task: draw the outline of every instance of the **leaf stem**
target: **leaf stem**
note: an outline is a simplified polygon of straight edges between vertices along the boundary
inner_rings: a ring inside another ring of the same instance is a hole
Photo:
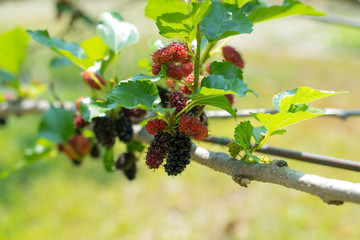
[[[200,65],[201,65],[210,57],[209,53],[214,46],[215,46],[217,42],[212,42],[208,44],[202,57],[200,61]]]
[[[200,71],[200,61],[201,43],[201,35],[200,24],[197,24],[196,29],[196,36],[197,46],[195,59],[194,70],[194,80],[193,87],[194,85],[194,90],[195,92],[198,88],[199,79]]]

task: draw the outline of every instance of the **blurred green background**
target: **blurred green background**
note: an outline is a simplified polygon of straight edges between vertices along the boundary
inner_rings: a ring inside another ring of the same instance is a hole
[[[81,167],[75,167],[63,154],[53,158],[43,160],[13,173],[7,178],[0,181],[0,239],[210,239],[360,239],[360,205],[346,203],[342,206],[332,206],[325,204],[318,198],[301,192],[270,184],[254,182],[247,188],[242,188],[233,182],[231,178],[193,162],[179,177],[167,177],[163,170],[149,171],[143,161],[139,161],[137,179],[131,182],[118,172],[110,174],[105,172],[100,161],[87,159]],[[319,89],[351,92],[322,100],[313,105],[317,107],[360,108],[360,29],[319,22],[305,17],[294,17],[257,24],[251,35],[240,35],[229,43],[241,51],[245,60],[244,80],[259,94],[258,99],[252,95],[236,100],[236,108],[272,108],[271,97],[282,91],[300,86],[307,86]],[[360,135],[359,117],[352,117],[346,120],[328,117],[323,117],[288,127],[286,135],[273,137],[267,144],[277,147],[326,155],[359,161],[360,153],[359,143]],[[78,42],[95,34],[95,28],[80,20],[68,28],[71,16],[64,14],[60,19],[56,19],[55,1],[36,0],[18,1],[0,1],[0,34],[18,26],[28,29],[48,29],[51,36]],[[145,1],[108,1],[80,0],[73,2],[95,21],[100,13],[110,9],[120,12],[125,19],[138,27],[141,35],[140,41],[123,52],[116,67],[120,78],[126,78],[138,73],[137,61],[142,58],[151,59],[151,50],[147,47],[150,40],[159,38],[155,23],[143,16]],[[64,100],[74,101],[81,95],[89,95],[90,91],[81,80],[79,70],[74,67],[54,69],[49,67],[49,62],[55,55],[50,50],[31,41],[22,71],[25,79],[38,79],[47,83],[53,81],[60,97]],[[0,128],[0,170],[9,169],[22,159],[24,150],[33,144],[36,137],[40,116],[27,115],[22,117],[10,116],[7,126]],[[327,167],[286,159],[294,169],[327,177],[359,182],[360,173]],[[320,1],[308,0],[304,2],[330,14],[334,13],[347,17],[359,17],[360,4],[356,1]],[[234,126],[243,119],[210,119],[209,128],[213,136],[232,137]],[[225,148],[208,144],[201,144],[214,151],[226,151]],[[52,100],[52,96],[48,93],[40,96]],[[118,153],[123,148],[119,145]]]

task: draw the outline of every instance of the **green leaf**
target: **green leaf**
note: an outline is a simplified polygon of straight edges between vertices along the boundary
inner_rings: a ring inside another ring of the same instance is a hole
[[[26,53],[26,49],[29,38],[25,31],[21,28],[16,28],[1,35],[0,36],[0,67],[9,72],[15,75],[17,75],[24,60]]]
[[[37,30],[35,31],[27,30],[27,32],[34,40],[43,45],[53,50],[63,56],[67,58],[71,61],[76,65],[84,70],[88,68],[93,65],[94,65],[94,61],[86,58],[84,50],[76,43],[69,43],[61,39],[55,38],[51,38],[46,30]]]
[[[244,97],[247,92],[251,92],[257,95],[254,91],[249,89],[246,84],[242,81],[243,75],[242,77],[242,72],[239,68],[235,66],[230,62],[222,61],[224,62],[213,62],[210,66],[210,71],[211,75],[204,78],[201,82],[201,86],[204,87],[222,90],[229,92],[227,93],[232,93],[236,94],[241,97]]]
[[[254,127],[252,133],[253,138],[254,136],[255,141],[256,141],[261,137],[261,133],[265,134],[267,133],[267,129],[263,126],[259,127]]]
[[[158,17],[164,14],[171,13],[181,13],[186,14],[190,11],[189,10],[186,4],[186,3],[176,0],[148,0],[145,9],[145,16],[156,21]]]
[[[190,41],[190,42],[196,38],[195,27],[203,18],[203,17],[207,15],[210,9],[211,1],[209,0],[204,1],[199,3],[194,3],[192,11],[189,12],[191,13],[185,14],[177,12],[173,13],[167,13],[163,14],[157,18],[156,23],[160,32],[159,33],[163,36],[169,38],[173,38],[177,37],[185,41]]]
[[[223,0],[223,3],[226,3],[236,5],[239,7],[241,7],[246,3],[250,1],[251,0]]]
[[[136,151],[140,153],[142,153],[144,151],[145,147],[146,146],[142,143],[134,140],[131,140],[131,141],[127,143],[127,151],[130,152]]]
[[[161,99],[160,99],[156,85],[149,82],[145,80],[139,80],[137,81],[133,81],[121,82],[112,89],[106,94],[107,98],[108,98],[106,104],[108,108],[112,108],[120,106],[131,109],[134,108],[139,108],[147,110],[154,110],[156,106],[160,103]]]
[[[14,75],[9,72],[2,69],[0,69],[0,84],[5,84],[10,82],[14,82],[12,81],[16,80],[16,77]]]
[[[256,3],[252,5],[254,9],[253,10],[247,9],[248,12],[250,12],[249,17],[253,23],[270,20],[278,18],[285,17],[293,15],[300,15],[322,16],[326,15],[324,13],[317,11],[310,6],[302,3],[296,0],[285,0],[282,6],[275,5],[271,6],[266,6],[259,1],[251,1]]]
[[[74,128],[73,121],[74,119],[72,114],[67,111],[63,108],[58,108],[51,106],[49,110],[45,111],[43,114],[38,133],[38,137],[44,138],[56,143],[66,142],[74,133]]]
[[[146,80],[150,80],[152,82],[156,82],[160,80],[162,78],[159,76],[151,76],[143,74],[138,74],[134,76],[131,78],[127,80],[129,81],[133,81]]]
[[[48,140],[43,138],[39,138],[36,142],[36,143],[33,147],[25,149],[24,154],[24,158],[27,163],[32,163],[42,159],[47,158],[53,155],[53,144],[49,141]]]
[[[103,41],[100,36],[95,36],[81,42],[81,46],[85,52],[86,56],[90,59],[95,60],[99,60],[104,59],[108,50],[108,48],[106,44]]]
[[[241,9],[234,5],[218,2],[213,2],[209,14],[202,19],[201,24],[201,31],[208,40],[209,42],[213,42],[231,36],[243,33],[251,33],[253,29],[252,28],[252,23],[249,18],[245,15]]]
[[[112,11],[108,11],[100,15],[100,22],[97,28],[97,32],[106,45],[117,54],[124,48],[134,44],[139,40],[139,33],[136,27],[132,24],[123,21],[122,17],[116,12]]]
[[[236,128],[235,127],[234,138],[235,142],[239,144],[243,149],[248,149],[250,148],[250,144],[253,131],[253,127],[254,128],[250,122],[251,121],[243,121],[239,124],[238,124]]]
[[[115,170],[113,169],[114,163],[114,157],[113,148],[106,148],[103,157],[103,163],[104,169],[108,172],[112,172]]]
[[[104,104],[102,104],[97,102],[92,98],[89,97],[84,99],[80,102],[80,112],[82,116],[85,121],[91,122],[92,119],[96,117],[100,117],[105,115],[106,111],[110,110],[102,105]]]
[[[231,105],[226,97],[224,97],[224,94],[228,93],[221,90],[207,88],[205,87],[201,87],[201,89],[191,95],[191,99],[195,102],[194,105],[208,105],[217,107],[222,109],[226,111],[231,114],[235,119],[236,117],[236,109],[232,109]]]
[[[299,87],[299,88],[286,91],[283,92],[274,96],[272,100],[273,104],[273,105],[277,111],[281,112],[285,112],[290,110],[290,112],[297,111],[299,111],[299,107],[303,108],[302,109],[306,108],[304,105],[300,106],[301,104],[305,104],[310,102],[330,96],[342,93],[346,93],[344,92],[339,92],[319,90],[314,89],[307,87]],[[297,108],[294,108],[296,104]],[[292,109],[289,108],[292,107]]]
[[[258,121],[264,125],[269,132],[269,134],[271,134],[275,131],[295,123],[312,118],[326,114],[326,112],[322,110],[318,109],[311,109],[311,111],[299,112],[294,113],[286,112],[282,112],[274,114],[266,113],[251,113]]]
[[[55,68],[57,67],[61,67],[72,66],[73,64],[68,58],[62,57],[56,57],[52,59],[50,63],[50,66]]]

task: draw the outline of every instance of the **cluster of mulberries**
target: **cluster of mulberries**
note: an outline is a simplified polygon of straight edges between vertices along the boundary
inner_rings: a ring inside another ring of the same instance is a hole
[[[180,173],[183,172],[186,167],[190,162],[191,141],[189,136],[188,135],[178,131],[175,134],[168,144],[168,155],[166,160],[166,164],[164,165],[165,171],[169,176],[175,176]]]
[[[174,42],[165,47],[158,50],[153,54],[152,58],[153,62],[152,68],[152,72],[155,76],[159,74],[163,65],[166,65],[166,70],[168,77],[180,80],[190,74],[193,70],[193,63],[191,62],[191,58],[187,44],[178,42]]]
[[[128,180],[132,180],[135,179],[137,169],[135,160],[136,160],[134,153],[130,152],[126,152],[126,153],[121,154],[117,160],[116,159],[115,165],[116,169],[121,170],[127,178]]]
[[[230,46],[224,46],[222,49],[223,56],[225,60],[231,62],[234,66],[238,66],[241,69],[245,68],[244,67],[244,61],[241,56],[239,52],[232,47]]]
[[[124,113],[120,112],[117,118],[112,118],[109,116],[99,117],[93,118],[94,127],[93,125],[93,130],[98,141],[102,145],[106,148],[110,148],[114,145],[116,136],[118,136],[119,140],[125,142],[125,143],[129,142],[132,138],[133,134],[132,123],[130,118],[126,117]]]
[[[203,140],[207,138],[208,136],[208,130],[206,126],[202,123],[200,119],[193,116],[185,115],[183,115],[180,120],[179,123],[179,127],[178,129],[182,132],[187,134],[191,136],[197,140]]]

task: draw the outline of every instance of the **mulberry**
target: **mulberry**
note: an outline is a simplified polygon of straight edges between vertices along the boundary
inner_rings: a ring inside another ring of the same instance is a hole
[[[6,118],[0,118],[0,125],[6,125]]]
[[[176,112],[180,112],[186,105],[187,100],[188,102],[188,98],[184,97],[184,95],[180,92],[174,92],[169,95],[170,104],[171,108],[175,107],[176,108]]]
[[[126,143],[130,141],[131,140],[133,136],[133,132],[132,123],[130,119],[123,114],[125,113],[120,112],[119,114],[119,118],[115,119],[114,123],[115,127],[115,131],[120,140]]]
[[[141,109],[137,108],[132,109],[122,108],[122,112],[124,113],[126,117],[130,118],[131,117],[137,118],[141,118],[145,116],[146,114],[146,110]]]
[[[234,101],[234,97],[233,94],[228,94],[224,95],[228,100],[231,105],[233,105]]]
[[[232,158],[236,158],[242,149],[241,146],[236,143],[237,142],[232,141],[227,145],[228,147],[229,153]]]
[[[155,119],[149,120],[145,126],[145,128],[149,133],[154,135],[155,134],[163,131],[167,125],[167,124],[164,120],[155,118],[157,119]]]
[[[181,65],[169,64],[169,66],[166,70],[168,77],[175,79],[180,81],[184,76],[184,74],[181,67],[179,66]]]
[[[95,143],[92,147],[90,152],[90,156],[93,158],[99,158],[101,154],[100,149],[97,143]]]
[[[180,173],[183,172],[186,167],[190,162],[190,158],[191,144],[190,138],[188,135],[181,132],[175,132],[177,133],[173,136],[168,145],[168,155],[166,160],[166,164],[164,165],[165,169],[165,171],[170,177],[170,175],[175,176]]]
[[[89,126],[89,122],[85,121],[82,117],[81,115],[77,115],[75,119],[74,120],[74,124],[77,129],[81,129],[87,126],[88,124]]]
[[[185,115],[180,119],[179,123],[180,125],[178,129],[184,133],[188,134],[193,137],[197,140],[203,140],[207,138],[208,136],[208,130],[206,126],[197,118],[192,116],[186,115]]]
[[[114,145],[115,141],[115,132],[114,125],[112,119],[108,116],[104,116],[106,117],[98,117],[93,119],[94,125],[94,126],[93,130],[98,141],[100,143],[106,148],[110,148]]]
[[[83,71],[82,73],[82,77],[83,81],[87,83],[91,88],[96,89],[101,89],[101,88],[94,80],[90,75],[88,71]],[[92,72],[103,86],[105,86],[105,81],[99,74]]]
[[[238,66],[241,69],[245,68],[244,67],[244,62],[239,52],[232,47],[230,46],[225,46],[222,48],[222,52],[225,60],[231,62],[234,66]]]
[[[172,138],[171,134],[170,134],[166,132],[158,132],[154,137],[154,138],[151,142],[146,155],[146,163],[149,167],[151,169],[157,169],[162,163],[167,154],[168,146],[169,143]]]
[[[78,98],[75,102],[75,106],[77,111],[80,111],[81,102],[84,98],[85,97],[82,97]]]
[[[118,169],[123,171],[128,180],[132,180],[135,179],[137,168],[136,170],[135,155],[131,152],[126,152],[128,153],[123,153],[117,160],[115,164],[115,167]]]
[[[152,59],[155,63],[162,65],[163,64],[172,63],[174,62],[187,64],[191,61],[191,57],[189,54],[189,50],[187,44],[178,42],[174,42],[165,47],[160,49],[155,52],[154,53]]]

